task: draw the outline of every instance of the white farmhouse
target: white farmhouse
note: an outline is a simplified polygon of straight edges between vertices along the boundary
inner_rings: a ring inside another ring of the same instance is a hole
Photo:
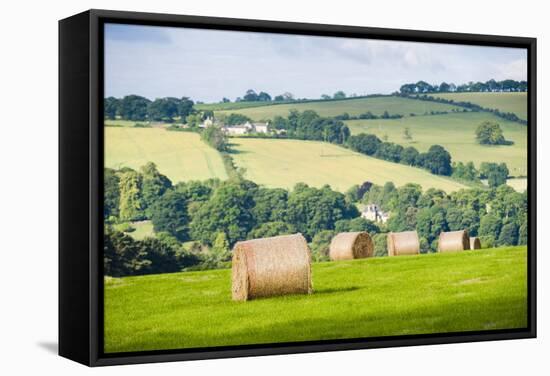
[[[246,123],[233,126],[224,125],[223,130],[227,135],[243,135],[249,133],[263,133],[268,134],[268,123],[250,123],[248,120]]]
[[[255,123],[251,124],[253,125],[254,132],[258,133],[262,133],[267,134],[268,132],[268,123]]]
[[[368,204],[364,209],[361,214],[361,217],[370,220],[374,222],[379,222],[386,223],[389,218],[389,214],[388,214],[384,212],[375,204]]]

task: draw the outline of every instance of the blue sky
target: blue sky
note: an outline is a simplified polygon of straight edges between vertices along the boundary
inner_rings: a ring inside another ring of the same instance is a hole
[[[187,96],[196,101],[217,102],[225,96],[233,100],[250,89],[269,92],[272,96],[290,91],[297,97],[318,98],[322,94],[332,94],[338,90],[359,94],[390,93],[399,89],[401,84],[423,80],[433,83],[448,82],[461,83],[476,81],[511,79],[527,80],[527,51],[522,49],[435,44],[357,39],[209,30],[129,25],[107,24],[105,30],[105,95],[119,97],[130,94],[139,94],[151,99],[170,96],[178,97]]]

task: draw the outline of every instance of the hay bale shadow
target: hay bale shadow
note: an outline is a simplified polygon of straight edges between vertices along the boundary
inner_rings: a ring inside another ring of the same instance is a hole
[[[348,292],[360,290],[361,288],[357,286],[349,286],[351,287],[338,288],[314,289],[314,291],[313,295],[322,294],[331,294]]]

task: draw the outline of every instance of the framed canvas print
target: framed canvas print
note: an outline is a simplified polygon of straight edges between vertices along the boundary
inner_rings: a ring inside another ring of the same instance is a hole
[[[59,21],[60,201],[59,354],[89,366],[523,338],[535,337],[536,69],[536,39],[527,38],[94,10]]]

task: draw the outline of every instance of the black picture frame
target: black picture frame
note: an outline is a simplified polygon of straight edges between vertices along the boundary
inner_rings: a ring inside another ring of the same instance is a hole
[[[251,356],[436,344],[528,338],[536,337],[536,88],[536,39],[532,38],[407,30],[239,19],[98,10],[90,10],[59,21],[59,355],[90,366]],[[346,37],[470,45],[526,48],[528,52],[528,200],[529,205],[528,280],[528,326],[523,329],[416,335],[273,344],[107,354],[102,351],[103,337],[102,210],[103,127],[101,123],[103,116],[103,25],[107,22],[147,25],[191,27],[195,28]]]

